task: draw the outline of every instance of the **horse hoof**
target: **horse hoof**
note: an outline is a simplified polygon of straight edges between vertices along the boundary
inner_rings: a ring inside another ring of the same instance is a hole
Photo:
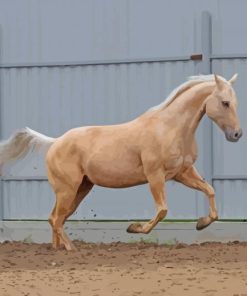
[[[140,223],[133,223],[132,225],[131,223],[127,229],[127,232],[130,233],[138,233],[142,232],[142,224]]]
[[[203,217],[199,218],[197,223],[196,228],[197,230],[201,230],[205,228],[211,224],[214,220],[211,217],[207,216],[205,217]]]
[[[74,252],[78,251],[78,249],[72,244],[68,247],[69,248],[65,247],[67,251]]]
[[[70,242],[71,243],[65,244],[63,244],[63,248],[64,247],[66,251],[73,252],[78,251],[78,250],[74,245],[74,244]]]

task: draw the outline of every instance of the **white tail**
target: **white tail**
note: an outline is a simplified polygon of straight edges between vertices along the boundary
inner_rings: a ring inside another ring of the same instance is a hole
[[[0,142],[0,173],[3,166],[9,163],[13,163],[17,160],[25,157],[29,151],[34,152],[32,151],[37,151],[41,149],[47,151],[54,142],[55,138],[48,137],[35,131],[31,129],[26,127],[18,131],[9,138],[8,140]]]

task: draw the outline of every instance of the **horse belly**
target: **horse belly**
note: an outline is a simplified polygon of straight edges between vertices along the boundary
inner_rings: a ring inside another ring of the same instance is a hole
[[[146,178],[143,172],[143,167],[140,165],[134,164],[129,161],[119,160],[117,161],[113,159],[103,159],[92,158],[87,164],[85,169],[85,173],[91,181],[95,184],[103,187],[116,188],[120,188],[129,187],[137,185],[147,183]]]

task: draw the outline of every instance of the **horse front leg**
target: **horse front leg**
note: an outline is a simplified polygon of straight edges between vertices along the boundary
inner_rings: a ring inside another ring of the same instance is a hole
[[[199,218],[196,228],[198,230],[202,230],[216,220],[218,220],[218,215],[216,207],[215,198],[215,192],[212,186],[205,181],[199,174],[194,166],[192,166],[178,176],[176,176],[175,180],[191,188],[199,190],[203,192],[208,197],[209,203],[209,214],[208,216]]]
[[[143,224],[139,223],[134,223],[132,224],[128,227],[127,232],[132,233],[143,233],[147,234],[148,233],[156,226],[158,222],[165,218],[166,215],[168,210],[167,207],[167,203],[164,189],[165,181],[165,177],[164,172],[161,170],[148,175],[147,177],[150,187],[155,203],[157,211],[155,217],[148,222]]]

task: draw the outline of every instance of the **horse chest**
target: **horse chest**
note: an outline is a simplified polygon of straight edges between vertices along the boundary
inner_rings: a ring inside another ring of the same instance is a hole
[[[183,161],[183,167],[184,167],[186,168],[191,166],[194,162],[196,158],[196,157],[190,154],[186,154],[188,155],[184,156]]]
[[[191,166],[195,161],[197,157],[197,146],[195,140],[192,138],[187,139],[187,138],[183,140],[185,141],[180,142],[174,141],[172,148],[170,153],[164,157],[165,161],[165,168],[169,171],[171,171],[171,174],[175,174],[179,172],[181,169],[185,169]]]
[[[175,175],[182,169],[190,167],[194,162],[195,161],[195,157],[193,155],[189,154],[185,155],[180,155],[176,157],[172,157],[172,158],[166,161],[165,166],[167,173],[168,178],[169,178]]]

